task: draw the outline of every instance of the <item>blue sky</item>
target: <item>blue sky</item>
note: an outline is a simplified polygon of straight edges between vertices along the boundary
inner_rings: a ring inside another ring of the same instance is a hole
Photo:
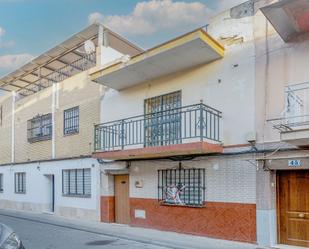
[[[141,0],[38,0],[0,0],[0,76],[4,75],[17,67],[56,45],[88,25],[92,22],[99,20],[122,35],[144,48],[148,48],[198,26],[206,24],[208,17],[222,10],[233,6],[245,0]]]

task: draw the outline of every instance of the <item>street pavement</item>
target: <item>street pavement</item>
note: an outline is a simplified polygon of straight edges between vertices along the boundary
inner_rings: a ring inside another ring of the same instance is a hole
[[[69,219],[55,215],[29,212],[4,209],[0,209],[0,223],[4,223],[13,228],[19,234],[25,245],[26,249],[103,249],[110,248],[117,249],[121,248],[136,249],[266,249],[254,244],[223,240],[164,231],[136,227],[132,227],[124,225],[85,221],[86,220]]]
[[[163,247],[119,238],[115,237],[102,235],[97,233],[81,230],[74,228],[69,228],[69,227],[31,220],[18,217],[4,215],[0,213],[0,222],[10,226],[19,236],[22,240],[26,249],[82,249],[99,248],[105,249],[109,248],[116,249],[124,248],[129,249],[166,249],[169,247]]]

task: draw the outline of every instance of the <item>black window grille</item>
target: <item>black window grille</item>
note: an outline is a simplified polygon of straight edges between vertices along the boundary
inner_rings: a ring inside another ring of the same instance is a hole
[[[52,136],[52,114],[47,114],[43,115],[39,115],[30,120],[28,120],[28,142],[31,143],[46,140],[50,140]]]
[[[87,197],[91,197],[91,169],[89,168],[87,169],[77,169],[63,170],[62,173],[62,189],[63,195],[68,196],[76,196]]]
[[[180,112],[181,102],[181,91],[177,91],[175,92],[150,98],[145,100],[144,105],[144,111],[146,116],[145,121],[145,146],[156,146],[181,143],[181,116]]]
[[[160,202],[164,204],[175,205],[182,205],[200,207],[204,205],[205,199],[205,169],[196,168],[187,169],[180,167],[176,169],[170,169],[158,170],[158,198]]]
[[[68,135],[75,134],[79,133],[79,108],[78,106],[65,110],[64,113],[64,135]]]
[[[0,174],[0,192],[3,192],[3,174]]]
[[[15,173],[15,193],[24,194],[26,193],[26,173],[22,172],[20,173]]]

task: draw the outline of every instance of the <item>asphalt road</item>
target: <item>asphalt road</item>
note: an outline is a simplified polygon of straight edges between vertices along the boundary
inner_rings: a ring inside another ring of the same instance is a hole
[[[26,249],[91,249],[89,248],[98,249],[105,249],[109,248],[116,249],[124,248],[129,249],[167,249],[166,247],[162,247],[118,238],[79,230],[72,228],[68,228],[57,225],[43,223],[20,218],[18,217],[11,217],[0,214],[0,222],[10,226],[20,237]]]

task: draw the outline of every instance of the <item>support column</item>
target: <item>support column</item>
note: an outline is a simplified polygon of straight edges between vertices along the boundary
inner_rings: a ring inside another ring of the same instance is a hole
[[[274,246],[277,242],[277,236],[276,207],[276,175],[275,171],[265,171],[263,168],[263,162],[259,162],[259,168],[256,175],[256,194],[257,202],[256,206],[257,230],[257,243],[262,246]]]

